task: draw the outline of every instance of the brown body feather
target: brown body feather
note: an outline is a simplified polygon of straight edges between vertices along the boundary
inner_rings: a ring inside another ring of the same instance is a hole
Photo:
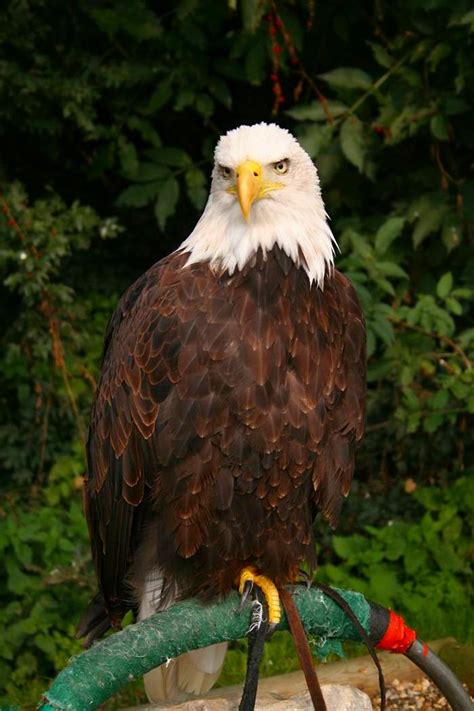
[[[280,584],[292,579],[301,562],[316,564],[312,524],[318,509],[335,526],[343,497],[348,493],[354,469],[354,445],[363,436],[365,388],[365,330],[360,306],[351,283],[337,271],[327,276],[322,291],[277,247],[264,257],[260,251],[241,272],[215,274],[206,262],[185,267],[187,255],[177,252],[152,267],[123,296],[108,328],[101,376],[92,413],[88,445],[88,471],[85,501],[95,567],[108,615],[115,625],[131,605],[133,587],[139,596],[149,569],[160,569],[167,584],[178,587],[182,595],[224,595],[231,589],[241,568],[251,563]]]

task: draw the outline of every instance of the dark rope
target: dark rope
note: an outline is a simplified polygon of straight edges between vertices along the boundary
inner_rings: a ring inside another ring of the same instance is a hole
[[[313,704],[315,711],[327,711],[326,705],[315,669],[307,638],[298,611],[291,594],[284,588],[279,589],[280,598],[285,610],[289,626],[295,645],[301,666],[305,676],[306,682]]]
[[[263,594],[257,586],[255,586],[255,599],[262,604],[263,614],[261,624],[253,631],[248,634],[248,643],[247,666],[243,692],[239,707],[239,711],[253,711],[255,706],[259,676],[260,664],[263,654],[265,641],[269,627],[268,620],[268,607]]]
[[[386,691],[383,671],[374,646],[367,633],[350,606],[334,589],[322,583],[316,581],[312,584],[329,597],[344,611],[358,631],[369,653],[373,660],[378,672],[381,701],[381,711],[385,711],[386,707]]]

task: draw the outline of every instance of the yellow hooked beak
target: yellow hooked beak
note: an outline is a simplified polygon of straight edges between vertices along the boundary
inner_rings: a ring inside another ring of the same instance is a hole
[[[283,187],[282,183],[264,181],[262,167],[258,162],[250,160],[246,160],[237,168],[236,175],[236,183],[235,187],[229,188],[227,192],[237,193],[238,200],[245,220],[249,220],[250,208],[254,201],[263,197],[272,190]]]
[[[260,164],[254,161],[247,160],[238,167],[236,174],[237,180],[236,182],[237,194],[242,213],[245,219],[248,220],[251,205],[259,196],[262,184],[262,168]]]

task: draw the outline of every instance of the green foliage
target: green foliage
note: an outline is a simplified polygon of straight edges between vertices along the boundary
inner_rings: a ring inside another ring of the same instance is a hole
[[[84,470],[83,445],[107,319],[125,286],[187,237],[206,201],[215,140],[222,132],[241,123],[275,119],[293,130],[318,165],[324,197],[341,251],[337,264],[355,283],[367,318],[369,391],[366,440],[359,452],[356,481],[340,522],[340,537],[331,540],[326,527],[318,533],[326,577],[342,586],[356,586],[381,601],[396,605],[429,634],[463,634],[458,610],[466,601],[468,475],[473,472],[469,417],[474,412],[472,300],[474,189],[472,176],[473,14],[465,0],[355,4],[349,22],[346,8],[333,3],[242,0],[181,0],[161,6],[141,0],[76,3],[67,10],[57,1],[8,2],[0,12],[0,129],[2,135],[0,209],[0,458],[2,497],[0,513],[0,562],[7,573],[0,584],[2,628],[8,641],[0,651],[0,699],[32,707],[39,690],[76,648],[72,631],[94,582],[87,555],[77,476]],[[283,670],[289,653],[283,640],[265,668]],[[240,668],[242,659],[237,645],[228,670]],[[274,104],[279,90],[284,103]]]
[[[474,514],[474,478],[461,477],[449,489],[419,488],[411,494],[422,508],[419,515],[412,521],[394,520],[384,527],[366,526],[361,533],[346,537],[334,536],[333,543],[337,557],[334,563],[324,565],[318,575],[336,585],[345,585],[358,590],[371,599],[405,614],[408,622],[426,639],[442,636],[446,630],[462,639],[474,639],[474,628],[470,611],[471,602],[469,588],[471,571],[470,562],[472,555],[472,529],[468,522],[472,522]]]
[[[5,474],[10,473],[17,482],[30,481],[33,473],[40,475],[53,464],[58,454],[69,454],[73,438],[84,435],[84,413],[90,405],[92,372],[96,370],[102,347],[103,331],[115,299],[102,299],[97,303],[90,293],[77,304],[74,290],[64,278],[64,266],[75,252],[88,250],[95,239],[114,237],[121,231],[114,218],[101,219],[92,208],[80,206],[76,201],[69,207],[56,195],[37,201],[30,207],[23,189],[14,182],[3,196],[4,222],[0,221],[0,271],[4,276],[4,327],[0,338],[2,357],[2,387],[0,397],[0,464]],[[87,343],[81,334],[88,331]]]
[[[19,704],[23,708],[36,705],[49,677],[66,664],[71,655],[80,651],[80,644],[73,638],[78,608],[86,604],[91,595],[87,536],[84,527],[80,492],[82,465],[80,449],[68,457],[59,458],[49,473],[48,484],[45,488],[38,486],[28,492],[27,504],[21,490],[13,492],[4,499],[0,511],[0,551],[4,573],[0,585],[0,624],[2,631],[2,644],[0,648],[0,704]]]

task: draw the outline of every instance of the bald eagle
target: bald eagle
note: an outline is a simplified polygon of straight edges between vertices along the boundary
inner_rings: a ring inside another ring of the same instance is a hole
[[[218,140],[210,194],[205,210],[193,231],[176,251],[153,266],[126,291],[110,321],[106,334],[101,376],[92,410],[87,448],[88,468],[84,490],[85,509],[100,592],[84,615],[77,631],[90,643],[111,626],[117,626],[130,608],[139,620],[172,604],[178,598],[223,596],[250,581],[261,586],[269,602],[271,622],[279,621],[278,586],[295,581],[302,563],[316,566],[313,522],[319,510],[334,527],[343,497],[348,494],[354,468],[354,446],[363,436],[365,389],[365,329],[361,308],[351,282],[333,267],[335,242],[327,220],[315,165],[293,136],[275,124],[261,124],[234,129]],[[154,701],[208,691],[220,673],[227,646],[223,644],[185,654],[145,676],[147,694]]]

